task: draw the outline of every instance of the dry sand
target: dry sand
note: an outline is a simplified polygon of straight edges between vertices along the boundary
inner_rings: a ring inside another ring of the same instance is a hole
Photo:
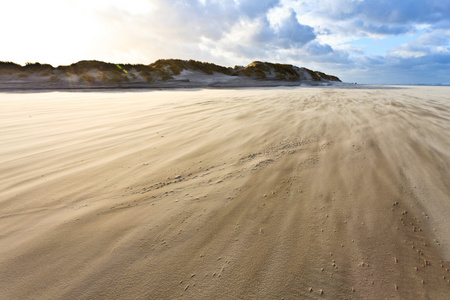
[[[280,89],[109,92],[93,93],[0,93],[0,299],[296,299],[300,298],[335,299],[445,299],[450,293],[450,87],[409,87],[389,89],[284,88]]]

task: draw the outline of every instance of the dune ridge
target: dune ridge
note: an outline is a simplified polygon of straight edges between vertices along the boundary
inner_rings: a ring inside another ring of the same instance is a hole
[[[299,299],[444,299],[450,292],[449,172],[450,162],[450,91],[448,87],[410,87],[385,89],[286,88],[266,89],[131,92],[53,93],[1,94],[0,129],[0,299],[110,299],[114,298],[153,299]]]
[[[0,62],[0,89],[88,89],[121,88],[189,88],[212,87],[241,87],[274,86],[327,85],[341,82],[338,77],[291,65],[256,61],[247,66],[225,67],[210,63],[191,60],[169,59],[161,59],[149,65],[137,64],[116,64],[99,61],[82,61],[66,66],[59,66],[55,68],[48,64],[30,63],[23,66],[10,62]]]

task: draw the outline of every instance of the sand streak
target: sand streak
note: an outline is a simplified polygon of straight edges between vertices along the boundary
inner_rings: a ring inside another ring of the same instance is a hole
[[[102,299],[295,299],[307,297],[329,299],[366,298],[441,299],[450,293],[450,150],[450,87],[412,87],[389,89],[342,89],[318,88],[78,93],[13,93],[0,95],[0,299]]]

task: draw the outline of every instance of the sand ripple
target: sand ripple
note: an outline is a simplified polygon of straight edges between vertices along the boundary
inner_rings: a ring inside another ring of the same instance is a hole
[[[391,89],[285,88],[273,89],[76,93],[0,94],[0,299],[99,298],[175,299],[282,299],[317,297],[332,299],[365,298],[441,299],[450,292],[450,176],[450,89],[446,87],[412,87]]]

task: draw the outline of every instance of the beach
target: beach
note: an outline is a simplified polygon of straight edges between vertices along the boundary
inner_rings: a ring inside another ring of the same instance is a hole
[[[16,92],[0,93],[0,299],[386,299],[445,299],[450,291],[450,87],[385,86],[381,87],[359,86],[354,88],[310,87],[167,90]]]

